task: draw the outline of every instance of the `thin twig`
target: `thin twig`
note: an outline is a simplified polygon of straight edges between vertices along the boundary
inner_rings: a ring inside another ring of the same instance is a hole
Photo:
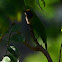
[[[12,23],[9,30],[8,29],[9,37],[7,40],[7,48],[9,45],[10,40],[9,42],[11,34]],[[6,49],[5,55],[6,54],[8,50]]]
[[[7,48],[9,45],[11,34],[11,29],[13,25],[12,23],[10,27],[10,28],[8,32],[9,32],[9,37],[7,41]]]
[[[30,44],[25,41],[24,44],[29,48],[35,51],[39,51],[37,47],[34,47],[30,45]]]

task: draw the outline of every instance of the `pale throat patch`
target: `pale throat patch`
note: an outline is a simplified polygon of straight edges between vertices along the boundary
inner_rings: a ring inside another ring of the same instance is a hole
[[[26,11],[25,13],[25,17],[27,24],[30,24],[28,19],[27,16]]]

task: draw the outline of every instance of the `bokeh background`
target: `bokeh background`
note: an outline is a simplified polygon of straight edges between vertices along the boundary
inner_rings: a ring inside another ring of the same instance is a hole
[[[41,3],[41,0],[39,0],[40,6],[45,11],[41,11],[42,13],[41,12],[42,17],[39,17],[43,23],[46,29],[47,39],[48,49],[47,49],[53,61],[54,62],[59,62],[60,49],[62,41],[62,1],[60,0],[49,0],[51,1],[47,0],[43,0],[45,1],[45,8],[42,1]],[[16,1],[12,0],[7,1],[9,0],[0,0],[0,60],[2,60],[2,59],[5,54],[7,47],[8,32],[7,34],[4,34],[8,31],[8,27],[10,31],[10,29],[11,23],[14,22],[20,26],[16,27],[20,29],[19,31],[26,37],[26,39],[28,42],[31,41],[30,38],[30,33],[29,28],[26,23],[24,13],[23,14],[24,10],[24,1],[22,0],[14,0]],[[10,44],[11,45],[13,45],[17,47],[20,52],[21,56],[20,57],[20,62],[48,62],[46,58],[42,52],[38,51],[34,51],[25,46],[23,43],[15,43],[11,41]],[[41,39],[39,37],[38,39],[39,43],[43,45],[44,48],[44,44],[43,44]],[[62,51],[61,53],[61,62],[62,62]],[[44,20],[41,19],[44,18]],[[38,12],[37,14],[39,15]],[[26,0],[28,1],[30,0]]]

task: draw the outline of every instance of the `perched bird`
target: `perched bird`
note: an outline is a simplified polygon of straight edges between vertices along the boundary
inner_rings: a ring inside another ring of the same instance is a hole
[[[41,21],[33,11],[29,9],[28,9],[23,12],[25,12],[25,16],[27,16],[27,18],[25,18],[27,22],[28,25],[29,23],[32,27],[33,31],[34,31],[38,34],[37,35],[41,37],[41,38],[45,44],[46,49],[47,51],[47,44],[46,33],[43,23]]]

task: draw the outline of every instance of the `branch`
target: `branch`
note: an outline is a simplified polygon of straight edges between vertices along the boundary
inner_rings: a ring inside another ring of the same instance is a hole
[[[42,52],[46,57],[48,61],[49,62],[53,62],[47,50],[46,50],[41,46],[43,45],[40,45],[34,35],[33,29],[32,28],[30,24],[28,24],[29,28],[30,28],[31,36],[32,36],[34,41],[37,45],[37,50]]]
[[[34,47],[30,45],[25,41],[24,44],[29,48],[35,51],[39,51],[38,47]]]
[[[16,23],[12,23],[8,31],[9,35],[7,42],[7,48],[9,45],[9,43],[11,35],[12,34],[11,30],[12,26]]]

